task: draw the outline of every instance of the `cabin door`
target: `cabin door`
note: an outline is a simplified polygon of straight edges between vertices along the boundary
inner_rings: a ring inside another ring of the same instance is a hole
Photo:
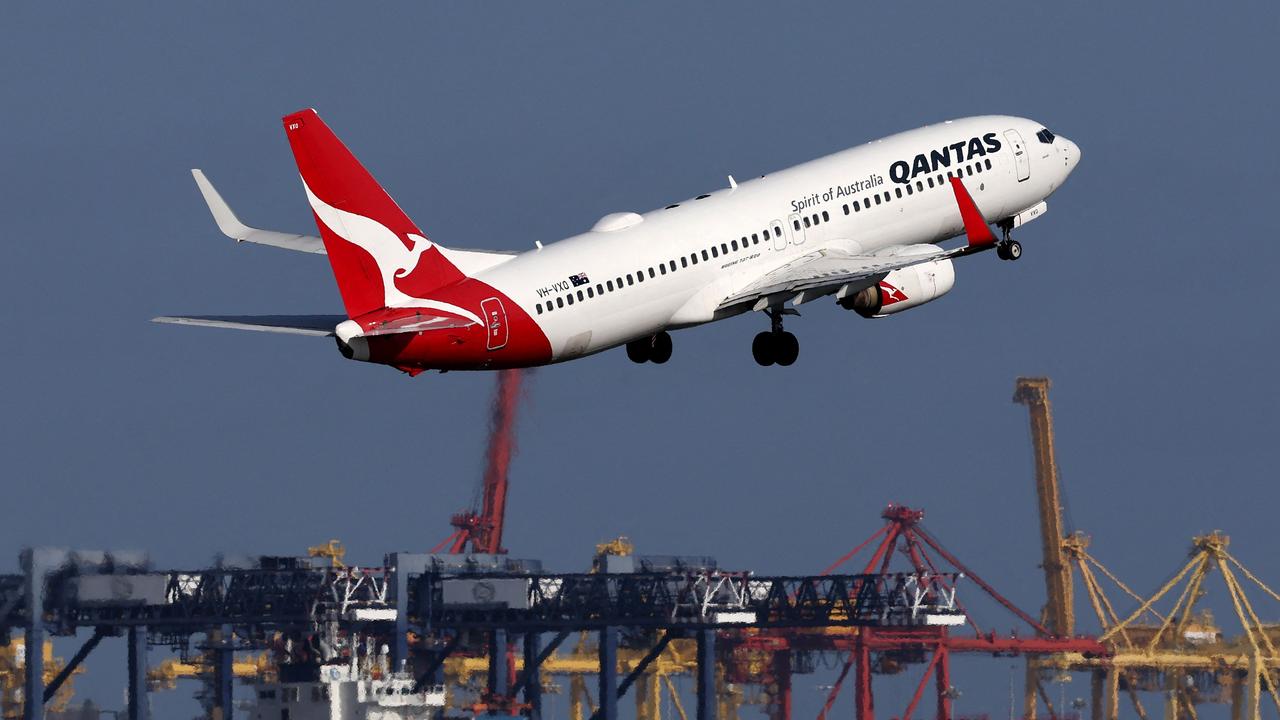
[[[1012,129],[1006,131],[1004,134],[1013,151],[1014,156],[1018,182],[1026,181],[1029,177],[1029,158],[1027,149],[1019,132]]]
[[[508,327],[505,309],[500,299],[496,297],[492,297],[483,300],[481,306],[484,319],[487,329],[487,350],[492,351],[504,348],[508,341]]]

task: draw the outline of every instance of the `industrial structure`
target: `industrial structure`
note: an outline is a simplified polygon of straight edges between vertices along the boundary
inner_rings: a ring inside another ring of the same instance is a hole
[[[1165,720],[1197,720],[1198,704],[1227,703],[1235,720],[1259,718],[1264,701],[1280,711],[1280,627],[1263,623],[1245,591],[1250,588],[1280,602],[1280,596],[1228,551],[1228,538],[1217,531],[1195,538],[1192,555],[1158,591],[1144,598],[1091,554],[1089,536],[1065,528],[1047,378],[1019,378],[1013,400],[1029,407],[1046,601],[1038,617],[1017,607],[923,527],[924,511],[891,504],[880,514],[884,525],[817,575],[769,576],[720,568],[713,558],[638,555],[624,537],[601,545],[586,572],[549,572],[537,561],[507,557],[503,541],[521,371],[503,371],[491,414],[491,434],[475,507],[450,519],[454,531],[430,553],[388,553],[379,567],[353,567],[337,539],[307,549],[307,557],[265,556],[245,565],[155,570],[143,555],[30,548],[21,554],[21,573],[0,576],[0,675],[4,718],[43,718],[45,709],[66,704],[70,681],[104,637],[127,637],[128,718],[147,718],[146,694],[188,678],[202,683],[199,696],[209,718],[250,717],[232,703],[236,680],[255,688],[254,718],[371,717],[400,720],[465,716],[543,716],[544,695],[566,682],[570,720],[612,720],[630,694],[638,720],[661,720],[664,703],[682,720],[734,719],[745,706],[759,706],[771,720],[791,720],[795,676],[816,671],[816,658],[836,659],[838,670],[818,719],[830,718],[842,692],[852,696],[855,717],[954,720],[951,660],[960,655],[1026,658],[1024,718],[1063,718],[1046,685],[1073,672],[1090,677],[1092,720],[1117,720],[1123,694],[1141,720],[1151,720],[1143,695],[1159,692]],[[1226,638],[1199,601],[1218,574],[1242,631]],[[913,689],[903,708],[876,708],[876,677],[911,676]],[[967,610],[980,594],[1002,608],[1020,627],[1007,634]],[[1080,635],[1073,602],[1082,597],[1097,620],[1097,635]],[[54,658],[50,638],[77,636],[85,642],[65,663]],[[170,647],[178,656],[148,665],[148,647]],[[691,704],[676,689],[682,677],[694,681]]]
[[[1098,624],[1106,654],[1093,658],[1070,653],[1036,656],[1028,660],[1023,716],[1034,720],[1041,700],[1052,718],[1058,715],[1042,685],[1046,675],[1080,671],[1090,675],[1092,720],[1117,720],[1121,693],[1126,695],[1139,719],[1148,720],[1149,714],[1141,699],[1141,693],[1160,693],[1165,720],[1197,720],[1198,703],[1228,703],[1233,718],[1259,719],[1263,694],[1280,713],[1277,683],[1280,679],[1280,626],[1263,623],[1245,591],[1249,587],[1280,603],[1280,595],[1227,551],[1229,539],[1218,531],[1195,537],[1190,558],[1151,596],[1143,598],[1089,553],[1090,538],[1080,531],[1068,533],[1063,527],[1061,482],[1056,457],[1048,378],[1018,378],[1013,401],[1029,407],[1046,590],[1044,615],[1048,628],[1059,633],[1075,632],[1074,579],[1078,577]],[[1240,636],[1226,637],[1200,602],[1216,569],[1240,627]],[[1122,614],[1104,588],[1108,583],[1136,608]]]

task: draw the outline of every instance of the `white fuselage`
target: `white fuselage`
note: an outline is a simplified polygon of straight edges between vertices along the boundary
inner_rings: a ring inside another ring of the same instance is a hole
[[[940,242],[964,232],[954,191],[946,179],[949,171],[958,173],[987,222],[1002,221],[1043,201],[1059,187],[1078,161],[1079,149],[1063,137],[1046,143],[1036,137],[1044,126],[1028,119],[1005,116],[983,116],[950,121],[904,132],[643,214],[608,215],[592,230],[522,254],[476,275],[520,305],[547,335],[556,362],[600,351],[662,330],[697,325],[739,313],[745,308],[716,311],[722,301],[769,271],[821,248],[832,248],[867,255],[892,246]],[[928,162],[943,148],[950,165],[921,167],[918,155]],[[972,152],[971,140],[994,134],[1000,148],[980,142],[981,153]]]

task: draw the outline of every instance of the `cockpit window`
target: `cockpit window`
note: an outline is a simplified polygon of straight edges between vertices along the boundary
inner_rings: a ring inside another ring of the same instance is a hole
[[[1046,128],[1043,128],[1036,133],[1036,137],[1043,143],[1048,144],[1052,144],[1056,136],[1051,131]]]

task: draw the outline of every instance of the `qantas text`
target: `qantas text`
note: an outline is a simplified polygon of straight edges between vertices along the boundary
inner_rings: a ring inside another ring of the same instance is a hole
[[[999,151],[1002,145],[993,131],[980,137],[974,137],[966,141],[960,141],[929,152],[916,155],[912,161],[900,160],[892,163],[889,169],[890,178],[897,183],[905,183],[919,175],[926,175],[951,166],[953,162],[959,164]]]

